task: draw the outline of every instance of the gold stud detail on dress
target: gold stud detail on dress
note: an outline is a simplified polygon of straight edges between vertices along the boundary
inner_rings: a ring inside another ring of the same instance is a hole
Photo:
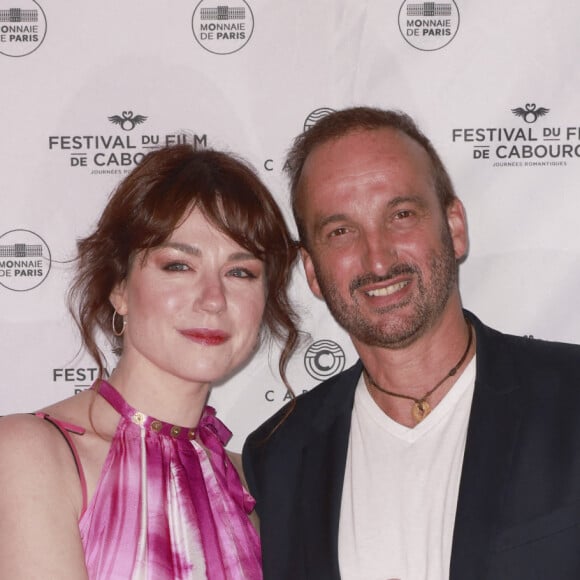
[[[170,432],[173,437],[177,437],[181,431],[181,427],[174,425],[173,427],[172,425]]]
[[[133,414],[132,419],[132,421],[137,424],[139,425],[143,425],[145,421],[146,417],[142,412],[137,411]]]
[[[195,429],[190,429],[188,432],[188,439],[191,440],[195,439]]]
[[[162,422],[158,420],[154,420],[151,424],[151,426],[150,426],[153,431],[158,433],[162,428]]]

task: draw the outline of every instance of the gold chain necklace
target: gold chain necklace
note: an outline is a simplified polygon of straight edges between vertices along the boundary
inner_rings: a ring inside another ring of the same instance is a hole
[[[457,364],[431,389],[420,398],[416,398],[411,396],[389,391],[379,386],[370,375],[366,369],[363,370],[366,382],[381,392],[391,396],[410,400],[414,403],[411,410],[413,419],[418,423],[422,421],[431,411],[431,407],[427,400],[446,380],[455,375],[466,359],[472,343],[473,333],[471,324],[466,320],[468,331],[468,339],[466,348]]]

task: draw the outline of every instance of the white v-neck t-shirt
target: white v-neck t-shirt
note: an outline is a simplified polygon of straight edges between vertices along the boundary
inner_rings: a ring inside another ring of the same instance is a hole
[[[449,392],[424,420],[411,429],[392,420],[376,404],[369,393],[362,376],[356,388],[343,489],[339,529],[339,561],[342,580],[448,580],[451,549],[459,486],[475,379],[475,356]]]

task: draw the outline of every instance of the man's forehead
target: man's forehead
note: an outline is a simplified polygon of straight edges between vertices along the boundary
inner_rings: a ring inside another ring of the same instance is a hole
[[[313,147],[310,153],[311,154],[320,149],[326,147],[332,147],[337,146],[345,142],[362,141],[370,143],[375,142],[387,142],[393,140],[408,140],[414,142],[416,141],[399,129],[390,127],[366,128],[353,128],[340,135],[332,136],[326,139]]]
[[[352,130],[343,135],[331,138],[313,147],[305,160],[302,173],[301,180],[313,169],[319,169],[337,162],[342,165],[350,159],[371,158],[384,159],[385,164],[391,159],[403,157],[412,157],[416,163],[426,163],[431,167],[431,161],[427,152],[422,145],[403,132],[397,129],[385,127],[371,130],[365,129]]]
[[[322,143],[313,149],[306,159],[302,171],[298,190],[305,190],[313,179],[319,187],[324,180],[335,181],[364,178],[371,182],[380,181],[386,177],[381,172],[393,172],[393,177],[398,173],[410,169],[419,172],[424,171],[424,175],[433,173],[433,166],[429,155],[421,145],[401,131],[389,127],[375,130],[355,131]]]

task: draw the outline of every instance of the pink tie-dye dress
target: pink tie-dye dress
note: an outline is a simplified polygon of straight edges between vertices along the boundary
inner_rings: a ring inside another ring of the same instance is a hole
[[[215,416],[215,410],[207,406],[196,430],[173,426],[139,412],[129,406],[109,383],[100,380],[96,390],[122,415],[119,422],[94,495],[82,515],[79,524],[90,580],[247,580],[262,579],[259,538],[247,515],[253,509],[254,501],[241,484],[239,476],[223,448],[232,434]]]

